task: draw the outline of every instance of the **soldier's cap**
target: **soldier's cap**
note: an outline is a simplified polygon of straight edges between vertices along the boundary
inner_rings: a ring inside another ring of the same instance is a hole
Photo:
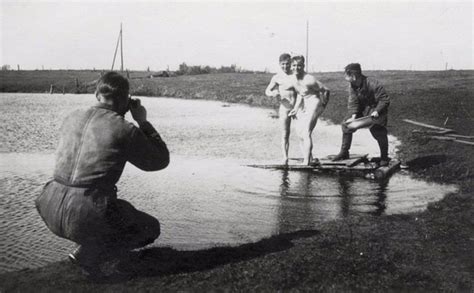
[[[362,72],[361,67],[362,66],[358,63],[349,63],[345,68],[345,73],[351,73],[355,72],[360,73]]]

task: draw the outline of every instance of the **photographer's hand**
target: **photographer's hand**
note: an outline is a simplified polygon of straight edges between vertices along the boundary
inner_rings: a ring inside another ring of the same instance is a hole
[[[147,112],[144,106],[141,105],[141,101],[139,99],[135,99],[134,98],[135,102],[130,104],[130,111],[133,118],[139,125],[147,121]]]

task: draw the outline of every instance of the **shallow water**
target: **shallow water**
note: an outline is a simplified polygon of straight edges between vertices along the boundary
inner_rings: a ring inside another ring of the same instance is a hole
[[[358,213],[365,213],[377,216],[386,214],[407,213],[425,209],[428,203],[439,200],[447,193],[457,191],[455,186],[434,184],[414,179],[406,174],[396,174],[387,181],[381,182],[309,172],[256,169],[244,165],[279,161],[280,156],[278,120],[268,117],[272,110],[236,105],[225,107],[219,102],[154,98],[141,98],[148,110],[149,119],[160,132],[171,150],[171,165],[163,171],[145,173],[128,164],[118,185],[119,197],[127,199],[138,208],[158,218],[162,224],[162,234],[153,246],[171,246],[178,249],[198,249],[227,244],[234,245],[257,240],[275,234],[305,229],[316,229],[323,222]],[[0,94],[0,106],[5,114],[0,119],[1,134],[0,175],[0,236],[0,272],[10,271],[26,267],[37,267],[53,261],[61,260],[75,246],[71,242],[58,238],[48,231],[34,208],[34,200],[46,181],[50,179],[54,165],[54,148],[57,142],[57,130],[63,117],[73,109],[90,105],[95,99],[90,95],[62,95]],[[334,153],[339,149],[340,127],[320,121],[316,127],[314,156],[319,157]],[[355,134],[353,152],[375,154],[379,149],[367,130]],[[300,157],[296,139],[292,136],[290,153],[292,157]],[[394,137],[390,137],[392,153],[398,142]]]

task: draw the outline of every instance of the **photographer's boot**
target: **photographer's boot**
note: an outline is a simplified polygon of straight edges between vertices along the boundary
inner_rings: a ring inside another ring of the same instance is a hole
[[[352,133],[343,133],[342,140],[341,149],[339,153],[331,160],[334,161],[338,161],[342,160],[349,159],[349,150],[351,146],[352,140]]]
[[[90,247],[78,246],[73,252],[68,255],[69,260],[75,265],[79,267],[84,275],[91,279],[99,279],[103,277],[103,275],[100,269],[100,265],[102,260],[100,252],[94,247]]]

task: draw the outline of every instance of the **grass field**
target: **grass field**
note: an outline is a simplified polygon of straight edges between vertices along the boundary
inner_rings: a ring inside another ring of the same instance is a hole
[[[81,277],[74,268],[65,262],[56,263],[40,269],[11,273],[0,276],[0,291],[32,291],[37,286],[47,291],[134,291],[139,290],[170,291],[183,290],[204,291],[220,289],[235,291],[285,290],[322,291],[454,291],[473,292],[474,285],[474,146],[427,139],[411,134],[418,127],[402,122],[404,118],[454,129],[461,135],[474,135],[474,71],[373,71],[365,74],[381,80],[391,98],[388,130],[402,141],[398,155],[414,174],[428,180],[457,183],[460,187],[459,192],[429,206],[428,211],[402,216],[385,216],[375,219],[369,216],[355,215],[341,221],[327,223],[321,230],[283,235],[233,248],[222,248],[193,252],[181,252],[170,250],[152,250],[139,262],[138,275],[132,280],[121,280],[106,284],[93,284]],[[134,78],[145,76],[146,72],[131,72],[133,95],[164,96],[194,99],[209,99],[250,104],[255,106],[276,107],[278,101],[262,96],[271,74],[221,74],[148,79]],[[100,76],[99,72],[83,71],[0,71],[1,92],[47,92],[51,83],[68,92],[92,92],[93,88],[84,85]],[[340,73],[320,73],[314,74],[333,91],[331,100],[323,116],[339,124],[346,111],[347,85]],[[75,88],[75,77],[79,80],[79,88]]]

